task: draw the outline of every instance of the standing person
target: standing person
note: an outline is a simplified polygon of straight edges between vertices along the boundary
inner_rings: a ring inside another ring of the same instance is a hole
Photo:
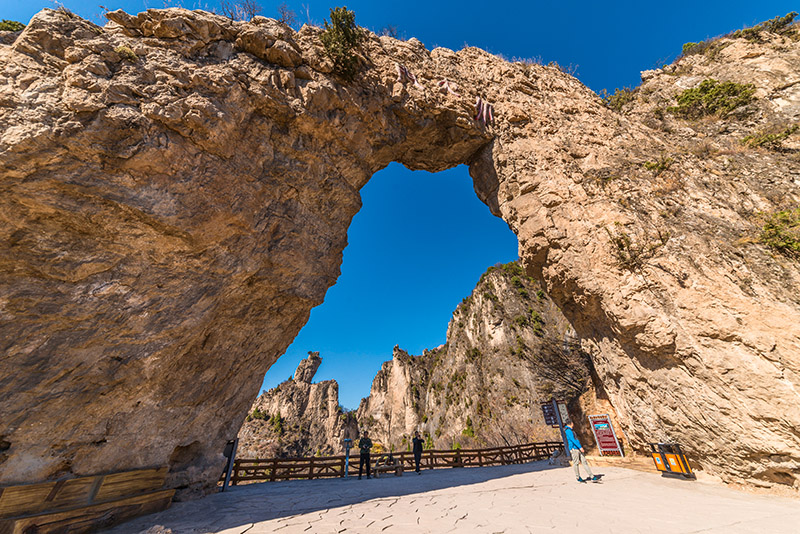
[[[600,479],[598,475],[593,475],[592,471],[585,456],[583,447],[578,439],[575,435],[572,426],[571,421],[566,421],[564,430],[567,442],[569,447],[575,474],[578,482],[583,483],[589,480],[596,481]],[[587,473],[587,478],[584,479],[580,477],[579,463],[582,464]]]
[[[360,480],[362,476],[362,469],[365,464],[366,466],[366,474],[368,479],[371,478],[370,473],[371,473],[370,464],[370,451],[373,445],[372,441],[369,438],[366,429],[363,433],[363,437],[359,440],[360,458],[358,479]]]
[[[415,431],[414,437],[412,441],[413,447],[413,451],[415,466],[415,470],[417,474],[420,474],[420,466],[421,456],[423,449],[423,442],[418,431]]]

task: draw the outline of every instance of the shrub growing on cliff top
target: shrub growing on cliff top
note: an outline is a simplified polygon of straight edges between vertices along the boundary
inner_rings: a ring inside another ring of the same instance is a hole
[[[600,96],[607,107],[620,113],[626,104],[635,100],[636,89],[625,87],[624,89],[616,88],[614,93],[609,93],[604,89],[601,91]]]
[[[223,16],[230,18],[231,20],[248,21],[252,20],[255,16],[260,14],[263,10],[261,5],[255,0],[220,0],[220,10]]]
[[[278,21],[288,26],[293,27],[297,22],[297,17],[295,12],[284,2],[277,7],[277,9],[279,16]]]
[[[669,107],[668,111],[685,118],[693,119],[708,115],[715,115],[724,117],[737,108],[747,104],[752,100],[755,89],[754,84],[740,84],[733,82],[722,82],[712,79],[706,79],[697,87],[685,90],[677,98],[677,106]]]
[[[790,30],[794,19],[798,16],[798,12],[791,12],[782,17],[779,16],[759,24],[751,28],[747,28],[733,32],[730,36],[733,38],[743,38],[750,41],[757,42],[762,41],[762,32],[766,32],[778,34],[783,34]]]
[[[788,256],[796,259],[800,259],[800,208],[781,211],[775,213],[768,218],[763,227],[760,237],[760,241],[766,245]]]
[[[19,22],[11,20],[3,19],[0,22],[0,31],[12,31],[14,32],[23,30],[25,27],[25,25]]]
[[[364,39],[364,31],[355,24],[355,13],[344,6],[330,9],[330,22],[324,21],[325,30],[321,36],[321,40],[326,54],[333,62],[334,71],[347,80],[352,80],[357,72],[359,60],[355,53],[356,49]]]
[[[691,42],[683,43],[681,55],[685,56],[689,53],[692,48],[696,47],[696,46],[701,43]]]
[[[717,56],[716,55],[730,43],[721,41],[719,37],[713,37],[697,43],[692,42],[684,43],[681,54],[678,59],[680,59],[692,55],[697,55],[701,54],[713,59]]]

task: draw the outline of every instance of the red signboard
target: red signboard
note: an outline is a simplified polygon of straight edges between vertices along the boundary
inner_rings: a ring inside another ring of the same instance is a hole
[[[602,415],[590,415],[589,419],[598,447],[602,455],[624,456],[614,431],[610,418],[606,413]]]

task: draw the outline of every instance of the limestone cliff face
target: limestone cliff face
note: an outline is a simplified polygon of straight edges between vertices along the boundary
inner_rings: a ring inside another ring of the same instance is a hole
[[[560,440],[559,432],[545,425],[539,404],[553,397],[575,399],[588,388],[591,362],[581,348],[570,325],[558,309],[516,263],[489,268],[472,292],[456,309],[448,327],[446,345],[425,351],[421,356],[411,356],[396,346],[391,361],[385,362],[372,384],[370,395],[362,401],[358,411],[359,423],[381,444],[404,450],[417,430],[436,448],[501,446],[532,441]]]
[[[257,398],[239,433],[238,458],[297,457],[318,454],[329,455],[343,453],[343,438],[355,439],[358,434],[358,427],[354,416],[341,411],[339,404],[337,383],[334,379],[312,384],[313,378],[321,362],[318,352],[312,352],[307,359],[301,361],[293,378],[264,393]]]
[[[0,485],[168,464],[170,485],[185,495],[211,488],[222,469],[224,441],[235,436],[257,393],[264,372],[285,349],[337,277],[350,220],[360,207],[359,191],[373,173],[394,161],[431,172],[467,162],[478,196],[517,233],[525,272],[539,281],[592,356],[595,370],[633,445],[655,440],[678,439],[709,473],[757,484],[799,485],[800,269],[797,262],[758,243],[762,214],[800,205],[800,165],[794,153],[742,148],[741,138],[770,124],[796,121],[800,112],[800,42],[770,33],[756,44],[733,38],[717,55],[692,56],[653,74],[628,108],[615,112],[575,79],[553,68],[508,62],[477,49],[428,51],[419,43],[369,35],[360,52],[364,59],[355,82],[340,80],[322,53],[318,28],[295,31],[263,17],[243,24],[201,12],[168,8],[131,16],[115,11],[104,29],[63,12],[42,11],[11,44],[0,44],[0,328],[0,441],[3,445]],[[755,100],[724,119],[682,120],[662,107],[710,75],[755,86]],[[477,98],[494,105],[494,122],[475,121]],[[397,74],[400,63],[416,76],[417,84]],[[651,166],[661,158],[672,158],[671,165]]]

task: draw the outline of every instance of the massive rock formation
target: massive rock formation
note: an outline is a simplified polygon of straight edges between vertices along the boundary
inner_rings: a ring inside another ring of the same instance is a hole
[[[310,352],[308,358],[301,361],[293,377],[274,388],[264,392],[257,398],[239,433],[238,458],[300,457],[317,454],[330,455],[343,453],[343,438],[355,439],[359,433],[354,413],[342,411],[339,404],[337,383],[334,379],[312,384],[313,377],[322,361],[318,352]]]
[[[561,439],[558,431],[545,425],[539,404],[552,398],[576,399],[589,385],[591,363],[582,349],[571,327],[559,310],[515,262],[490,268],[471,293],[456,309],[448,326],[446,344],[413,357],[395,346],[392,360],[385,362],[373,381],[369,397],[363,399],[358,411],[360,426],[369,430],[374,440],[387,447],[404,450],[416,430],[435,448],[500,446],[537,441]]]
[[[611,110],[580,82],[552,67],[507,62],[475,48],[426,50],[421,43],[368,35],[360,50],[363,60],[355,81],[342,81],[322,52],[319,28],[296,31],[261,16],[242,24],[203,12],[169,9],[138,14],[111,13],[104,29],[61,10],[40,12],[10,45],[0,45],[0,244],[0,485],[168,464],[170,485],[185,494],[209,489],[220,474],[224,442],[237,434],[266,370],[285,349],[337,277],[350,220],[360,207],[359,191],[373,173],[394,161],[431,172],[468,162],[477,195],[519,235],[520,256],[528,274],[538,279],[592,355],[595,369],[634,446],[665,439],[679,440],[704,469],[724,477],[759,484],[799,485],[800,273],[797,262],[759,244],[760,214],[800,205],[800,165],[794,153],[741,148],[740,140],[770,123],[796,121],[800,112],[800,44],[791,37],[764,32],[756,42],[731,37],[715,54],[693,55],[653,74],[622,114]],[[661,104],[710,77],[755,84],[755,99],[725,119],[682,120],[671,115]],[[494,105],[494,121],[474,121],[477,99]],[[400,63],[417,78],[398,76]]]

